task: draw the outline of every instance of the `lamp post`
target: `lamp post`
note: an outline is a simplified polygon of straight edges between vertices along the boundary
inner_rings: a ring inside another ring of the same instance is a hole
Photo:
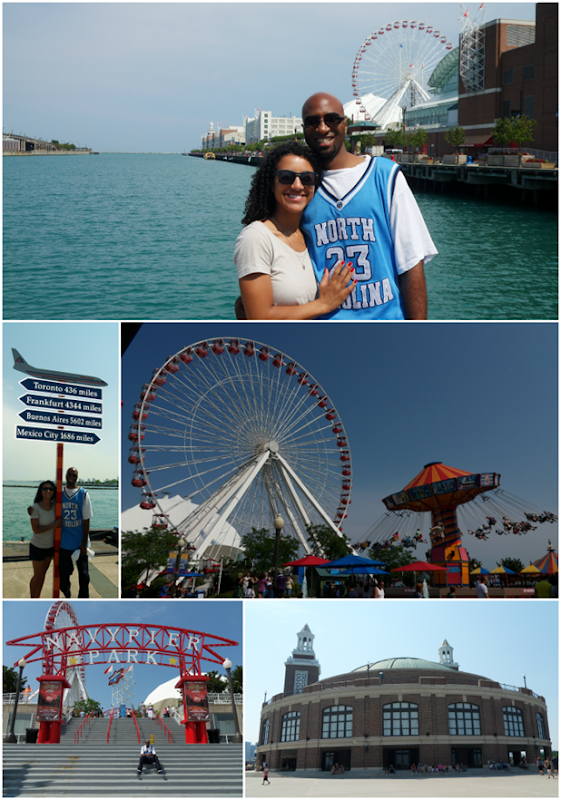
[[[26,662],[24,658],[21,658],[18,662],[19,670],[16,693],[14,708],[11,719],[9,732],[5,739],[5,742],[10,743],[17,743],[17,738],[14,733],[15,722],[16,718],[19,700],[19,696],[21,688],[23,670],[26,666]]]
[[[223,666],[226,671],[228,680],[232,704],[236,732],[233,738],[233,743],[241,743],[242,739],[237,712],[231,674],[232,663],[228,658],[223,662]]]
[[[279,512],[274,520],[275,534],[274,564],[274,578],[275,596],[277,592],[278,567],[279,551],[280,537],[282,530],[284,526],[284,520]]]
[[[383,685],[383,679],[384,675],[383,671],[380,671],[378,674],[378,676],[380,680],[380,685]]]

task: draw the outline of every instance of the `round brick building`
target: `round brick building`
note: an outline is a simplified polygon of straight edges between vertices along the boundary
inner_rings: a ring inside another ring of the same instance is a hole
[[[490,761],[509,762],[516,766],[524,756],[530,764],[540,754],[552,754],[545,699],[529,689],[503,685],[487,677],[461,671],[453,656],[453,649],[446,640],[439,649],[439,662],[406,657],[388,659],[356,668],[351,672],[320,680],[320,666],[313,649],[314,636],[307,625],[298,634],[298,645],[286,663],[284,692],[276,695],[262,706],[257,762],[266,761],[271,770],[330,770],[334,762],[353,770],[372,769],[393,766],[397,769],[408,769],[412,764],[481,767]]]

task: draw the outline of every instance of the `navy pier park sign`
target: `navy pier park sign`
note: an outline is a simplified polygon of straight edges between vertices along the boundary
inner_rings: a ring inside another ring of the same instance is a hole
[[[94,414],[102,414],[102,403],[79,399],[73,399],[61,397],[54,397],[32,394],[27,394],[19,397],[20,402],[27,406],[38,408],[55,409],[78,412],[84,412]]]
[[[16,425],[16,431],[15,438],[40,441],[71,443],[94,445],[102,440],[95,434],[88,431],[77,431],[42,428],[35,428]]]
[[[58,413],[39,410],[32,410],[28,409],[20,412],[19,417],[26,422],[39,424],[60,425],[83,428],[102,429],[102,421],[100,418]]]

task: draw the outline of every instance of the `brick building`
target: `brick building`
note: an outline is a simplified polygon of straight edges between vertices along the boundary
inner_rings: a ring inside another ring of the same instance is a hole
[[[453,649],[445,639],[440,649],[438,662],[414,658],[392,658],[359,667],[351,672],[319,681],[320,667],[313,651],[313,635],[306,625],[298,635],[298,645],[286,663],[284,692],[275,696],[262,707],[257,762],[266,761],[272,770],[330,770],[333,763],[342,764],[346,770],[381,768],[391,764],[397,769],[408,769],[411,764],[463,764],[469,767],[481,767],[489,761],[507,761],[516,766],[524,756],[530,764],[539,753],[551,754],[551,748],[545,699],[526,688],[507,687],[484,676],[462,672],[454,660]]]

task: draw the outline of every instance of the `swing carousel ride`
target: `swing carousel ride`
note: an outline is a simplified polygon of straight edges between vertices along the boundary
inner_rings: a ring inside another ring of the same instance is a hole
[[[446,568],[447,572],[435,573],[435,582],[450,585],[469,585],[469,555],[462,543],[462,528],[477,539],[487,541],[491,535],[524,535],[537,529],[538,524],[557,522],[556,514],[531,508],[530,504],[500,489],[500,474],[492,472],[476,474],[444,465],[440,462],[433,462],[426,465],[402,490],[383,499],[387,512],[367,534],[373,552],[396,545],[413,550],[420,544],[431,544],[425,556],[429,562]]]

